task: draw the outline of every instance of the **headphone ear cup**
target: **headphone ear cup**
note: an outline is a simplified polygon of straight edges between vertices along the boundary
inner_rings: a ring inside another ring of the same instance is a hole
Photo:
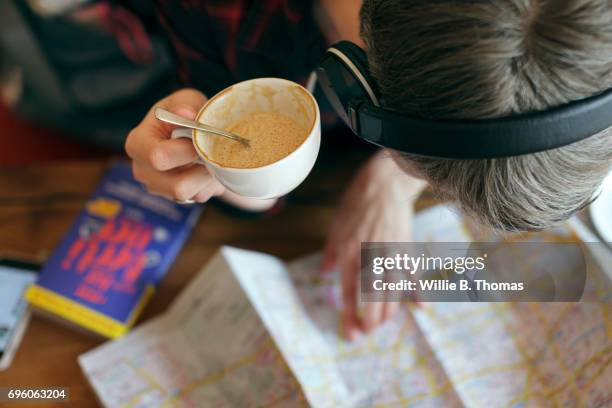
[[[358,46],[347,41],[343,41],[330,47],[324,56],[317,70],[319,84],[337,113],[341,118],[357,134],[357,129],[351,122],[349,111],[351,104],[366,102],[374,106],[379,106],[378,99],[374,90],[368,67],[367,57],[364,51]]]
[[[359,71],[367,84],[363,84],[368,87],[377,95],[377,91],[375,82],[370,72],[368,59],[365,51],[357,45],[348,41],[343,41],[334,45],[333,47],[345,54]],[[368,98],[372,103],[376,102],[375,105],[379,105],[376,97],[376,101],[371,100],[373,98]]]

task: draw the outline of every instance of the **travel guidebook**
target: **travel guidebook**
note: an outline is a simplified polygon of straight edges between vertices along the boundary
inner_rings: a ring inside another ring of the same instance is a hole
[[[594,301],[537,303],[451,302],[429,303],[410,309],[405,308],[374,331],[349,343],[340,334],[339,313],[342,299],[338,273],[320,274],[318,254],[287,263],[270,255],[224,246],[187,286],[165,313],[147,322],[123,338],[105,344],[78,357],[80,365],[102,404],[107,407],[215,407],[219,406],[330,407],[534,407],[565,406],[604,407],[612,403],[612,333],[610,329],[611,303],[596,296],[610,294],[609,269],[588,284],[584,293]],[[419,213],[414,222],[415,242],[466,242],[472,238],[460,217],[444,205]],[[549,236],[560,241],[576,238],[590,242],[583,226],[575,219]]]
[[[108,338],[113,338],[123,335],[133,324],[182,247],[201,211],[202,206],[183,206],[168,200],[147,193],[142,185],[134,180],[129,162],[120,161],[112,165],[57,249],[53,253],[44,267],[36,283],[28,291],[26,297],[36,310],[57,317]]]

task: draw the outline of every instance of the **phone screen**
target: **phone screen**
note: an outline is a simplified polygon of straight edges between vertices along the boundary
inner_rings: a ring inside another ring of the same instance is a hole
[[[38,265],[17,261],[0,259],[0,359],[9,345],[14,332],[27,310],[27,302],[24,297],[25,292],[29,285],[35,282],[40,268]]]

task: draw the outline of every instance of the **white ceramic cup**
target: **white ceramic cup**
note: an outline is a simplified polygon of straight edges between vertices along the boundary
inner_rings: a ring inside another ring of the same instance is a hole
[[[195,148],[201,158],[198,162],[204,164],[213,176],[228,189],[241,196],[260,199],[269,199],[285,195],[297,187],[307,176],[313,167],[319,152],[321,135],[320,128],[320,111],[313,95],[299,84],[281,78],[259,78],[238,83],[223,90],[210,99],[201,109],[197,116],[196,121],[224,129],[246,116],[259,113],[278,113],[290,117],[303,127],[309,129],[308,135],[302,144],[290,154],[273,163],[258,168],[234,168],[221,166],[208,156],[219,137],[202,131],[180,128],[172,132],[172,139],[183,137],[192,139]]]

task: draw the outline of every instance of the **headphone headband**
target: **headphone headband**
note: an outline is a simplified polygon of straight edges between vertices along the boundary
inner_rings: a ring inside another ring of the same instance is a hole
[[[588,98],[543,111],[492,119],[472,120],[431,120],[412,117],[380,107],[376,95],[372,98],[368,89],[375,90],[375,83],[369,73],[365,53],[355,44],[343,42],[333,46],[325,56],[317,72],[323,89],[338,113],[359,137],[377,145],[412,154],[451,159],[480,159],[506,157],[538,152],[561,147],[587,138],[612,126],[612,89]]]
[[[601,94],[544,111],[493,119],[474,120],[440,121],[428,120],[409,117],[365,103],[358,104],[349,108],[351,120],[356,119],[352,125],[361,137],[377,145],[419,155],[456,159],[477,159],[506,157],[539,152],[568,145],[590,137],[612,126],[612,89]]]

